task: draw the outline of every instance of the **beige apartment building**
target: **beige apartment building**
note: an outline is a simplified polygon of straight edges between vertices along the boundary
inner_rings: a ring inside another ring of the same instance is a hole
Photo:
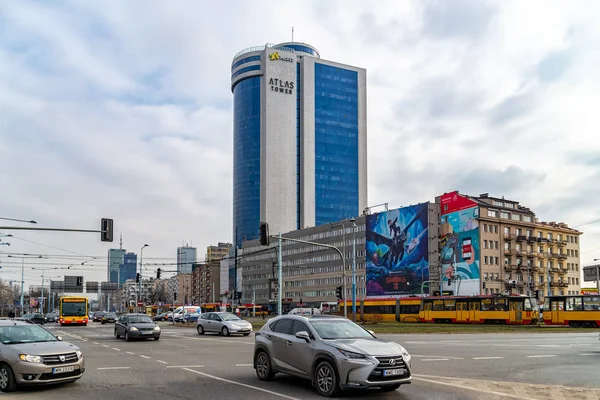
[[[227,256],[229,251],[233,246],[231,243],[227,243],[219,242],[217,246],[207,246],[207,250],[205,258],[205,262],[219,261]]]
[[[536,290],[540,290],[540,297],[550,294],[559,295],[580,294],[580,265],[579,236],[583,233],[563,223],[549,222],[540,222],[532,211],[516,202],[502,198],[494,198],[484,194],[471,198],[480,204],[479,222],[480,240],[481,294],[500,293],[515,285],[512,293],[532,295]]]
[[[194,303],[196,304],[216,302],[220,301],[220,263],[216,261],[203,264],[194,264],[192,273],[193,295]]]

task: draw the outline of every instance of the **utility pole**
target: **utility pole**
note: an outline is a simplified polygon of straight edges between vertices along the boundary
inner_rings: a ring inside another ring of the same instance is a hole
[[[356,228],[357,228],[355,219],[353,217],[352,221],[353,225],[353,245],[352,276],[352,304],[353,320],[356,321],[356,263]]]
[[[278,249],[279,247],[278,255],[278,312],[278,316],[282,316],[282,294],[283,290],[282,273],[282,235],[283,234],[279,233],[278,240]]]
[[[44,310],[44,308],[43,310],[44,296],[44,278],[45,270],[42,270],[42,280],[41,295],[40,312],[42,315]]]
[[[21,309],[21,316],[23,316],[24,312],[24,268],[24,258],[22,256],[22,269],[21,288],[21,297],[20,301]]]

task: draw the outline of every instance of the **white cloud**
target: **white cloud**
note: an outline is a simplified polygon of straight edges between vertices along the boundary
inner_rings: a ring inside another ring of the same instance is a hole
[[[112,216],[128,250],[137,251],[146,242],[145,257],[175,258],[175,248],[185,239],[203,248],[207,245],[231,240],[232,170],[232,139],[230,66],[233,55],[246,47],[290,40],[293,25],[296,39],[315,45],[324,58],[364,67],[368,70],[369,203],[409,204],[432,199],[436,194],[455,189],[509,196],[534,209],[541,218],[577,224],[600,218],[598,205],[600,164],[579,161],[590,154],[600,154],[600,142],[596,138],[600,118],[594,107],[600,102],[599,54],[595,49],[600,38],[597,2],[455,2],[449,11],[443,2],[378,2],[377,8],[359,1],[249,3],[240,1],[210,6],[192,2],[109,2],[51,6],[43,3],[2,3],[4,29],[0,38],[0,183],[0,216],[34,218],[44,226],[95,228],[101,216]],[[105,256],[109,245],[99,243],[96,235],[33,233],[18,232],[17,236],[86,254]],[[582,262],[600,257],[600,226],[583,226]],[[1,251],[44,253],[44,247],[15,239]],[[105,278],[105,261],[97,260],[83,270],[89,280]],[[3,273],[14,278],[18,271],[2,257]]]

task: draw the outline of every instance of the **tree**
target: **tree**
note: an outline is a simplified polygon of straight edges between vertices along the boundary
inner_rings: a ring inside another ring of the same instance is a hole
[[[156,297],[156,301],[159,302],[167,302],[167,294],[163,282],[160,282],[156,287],[155,291]]]

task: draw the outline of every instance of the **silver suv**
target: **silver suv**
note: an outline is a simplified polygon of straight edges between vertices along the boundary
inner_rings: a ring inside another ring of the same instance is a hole
[[[330,397],[336,395],[339,390],[378,387],[384,391],[394,391],[402,385],[411,383],[411,357],[402,346],[394,342],[377,339],[374,334],[346,318],[327,315],[298,316],[287,315],[274,318],[264,325],[256,335],[254,354],[254,365],[258,378],[262,380],[271,380],[277,372],[281,372],[309,379],[320,395]]]

